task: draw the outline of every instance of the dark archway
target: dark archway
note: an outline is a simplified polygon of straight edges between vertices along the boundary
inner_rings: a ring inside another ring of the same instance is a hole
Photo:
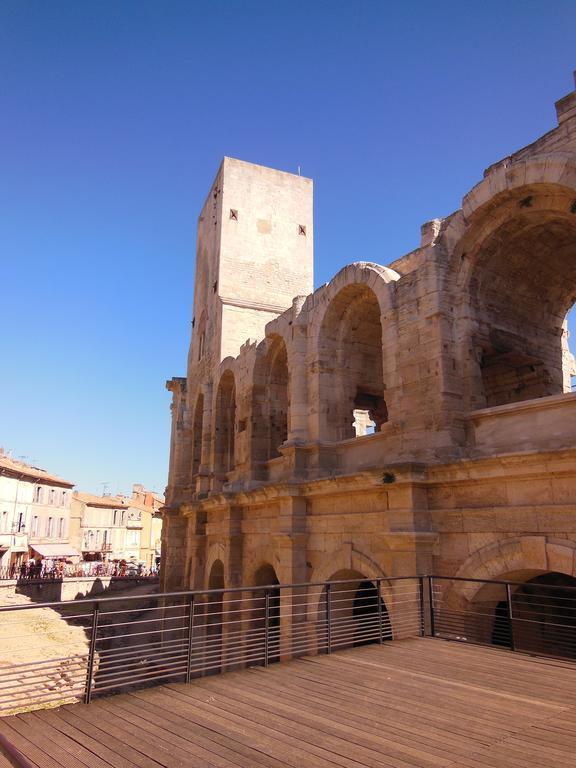
[[[223,591],[207,594],[206,609],[206,635],[205,666],[207,675],[220,673],[222,664],[223,610]],[[216,560],[213,564],[210,571],[208,585],[208,590],[224,590],[225,585],[224,574],[224,567],[222,561]]]
[[[364,580],[357,587],[354,597],[352,614],[354,625],[354,646],[358,646],[380,642],[380,622],[382,622],[382,634],[384,639],[392,639],[391,625],[387,609],[384,600],[380,599],[380,612],[379,608],[379,599],[377,586],[372,581]]]
[[[330,643],[333,650],[381,642],[381,633],[384,640],[392,639],[392,628],[386,603],[382,597],[378,601],[378,589],[376,583],[368,579],[359,572],[347,569],[335,573],[331,578],[329,609],[331,622]],[[327,611],[326,588],[324,590],[319,613],[319,637],[324,639],[324,646],[327,647]]]
[[[236,401],[235,382],[233,373],[228,370],[223,373],[218,388],[216,398],[214,468],[215,472],[223,474],[227,473],[235,467],[235,435]]]
[[[319,336],[319,390],[324,396],[321,404],[320,437],[325,440],[340,441],[373,431],[379,431],[388,418],[383,375],[382,334],[380,307],[376,295],[367,285],[353,284],[342,289],[330,303],[323,320]]]
[[[252,398],[252,454],[255,462],[264,462],[280,456],[279,447],[287,440],[289,417],[289,378],[287,352],[284,340],[277,336],[262,343],[269,346],[266,354],[260,357],[255,365]]]
[[[576,658],[576,578],[565,574],[552,572],[539,575],[512,589],[511,613],[513,621],[510,621],[507,600],[501,600],[495,605],[492,644],[507,647],[513,646],[517,650],[562,657]]]
[[[249,656],[253,665],[261,665],[265,663],[266,623],[268,626],[268,663],[274,663],[280,661],[280,605],[281,601],[279,583],[275,570],[271,564],[264,564],[257,571],[254,578],[254,587],[267,587],[267,589],[254,589],[252,617],[248,641]],[[268,613],[268,620],[265,618]]]

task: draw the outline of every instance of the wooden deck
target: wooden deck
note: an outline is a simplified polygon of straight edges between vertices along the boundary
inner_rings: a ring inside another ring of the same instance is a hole
[[[500,650],[427,639],[415,639],[349,650],[329,656],[311,657],[260,669],[253,669],[197,680],[190,684],[168,685],[97,700],[89,706],[73,705],[0,719],[0,732],[38,768],[142,768],[202,766],[266,768],[360,768],[364,766],[396,768],[528,768],[546,766],[573,768],[576,764],[576,664],[531,657]]]

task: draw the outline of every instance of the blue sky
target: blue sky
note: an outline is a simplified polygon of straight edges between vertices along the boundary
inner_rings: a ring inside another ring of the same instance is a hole
[[[76,482],[84,490],[128,491],[134,481],[162,491],[166,483],[170,414],[165,379],[185,373],[193,290],[195,219],[224,154],[294,172],[298,165],[315,180],[316,285],[326,282],[344,263],[363,259],[386,263],[417,246],[422,222],[454,211],[485,167],[556,126],[553,102],[573,89],[572,71],[576,66],[576,2],[564,0],[548,3],[523,0],[472,2],[275,1],[83,0],[0,0],[0,253],[2,261],[2,376],[0,380],[0,445]]]

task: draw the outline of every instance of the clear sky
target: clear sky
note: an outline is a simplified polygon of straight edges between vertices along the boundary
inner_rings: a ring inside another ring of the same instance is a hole
[[[184,374],[190,329],[196,217],[224,154],[314,177],[316,285],[326,282],[341,266],[356,259],[388,263],[418,245],[421,223],[459,208],[462,196],[482,177],[483,168],[556,126],[553,102],[571,90],[576,59],[576,1],[488,0],[481,2],[273,0],[0,0],[0,259],[1,313],[0,445],[92,491],[128,491],[134,481],[163,491],[167,473],[170,413],[165,379]]]

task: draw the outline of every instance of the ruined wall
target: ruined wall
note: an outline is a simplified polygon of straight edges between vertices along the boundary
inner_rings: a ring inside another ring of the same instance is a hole
[[[525,570],[535,572],[558,567],[572,575],[568,551],[576,545],[576,530],[570,521],[576,508],[576,394],[567,392],[570,358],[566,353],[565,316],[576,299],[576,91],[558,103],[559,126],[537,142],[492,166],[452,216],[423,225],[421,247],[388,267],[362,262],[351,264],[315,292],[289,300],[292,256],[279,248],[270,274],[250,254],[253,242],[270,234],[258,184],[253,195],[230,183],[230,199],[223,192],[222,220],[237,209],[238,219],[226,219],[226,245],[220,242],[219,284],[223,302],[231,291],[247,291],[257,263],[263,302],[276,287],[285,307],[250,341],[239,346],[241,332],[221,326],[230,356],[190,366],[186,388],[174,383],[174,414],[184,413],[173,441],[169,493],[170,522],[164,534],[164,587],[206,586],[214,563],[223,563],[225,585],[252,584],[262,566],[270,565],[282,583],[327,579],[340,572],[368,578],[433,571],[452,575],[477,569],[486,547],[504,547],[489,572],[510,573],[517,565],[516,554],[523,553]],[[277,240],[288,247],[310,248],[311,198],[306,233],[293,245],[291,224],[307,214],[296,191]],[[374,434],[359,435],[354,426],[356,409],[376,424]],[[260,173],[284,195],[284,179]],[[190,416],[200,390],[203,400],[200,419]],[[185,453],[188,457],[177,474],[171,469]],[[558,540],[563,540],[561,558],[555,555]],[[202,458],[191,461],[196,445]],[[312,276],[300,269],[303,283]],[[216,307],[222,319],[228,310]]]

